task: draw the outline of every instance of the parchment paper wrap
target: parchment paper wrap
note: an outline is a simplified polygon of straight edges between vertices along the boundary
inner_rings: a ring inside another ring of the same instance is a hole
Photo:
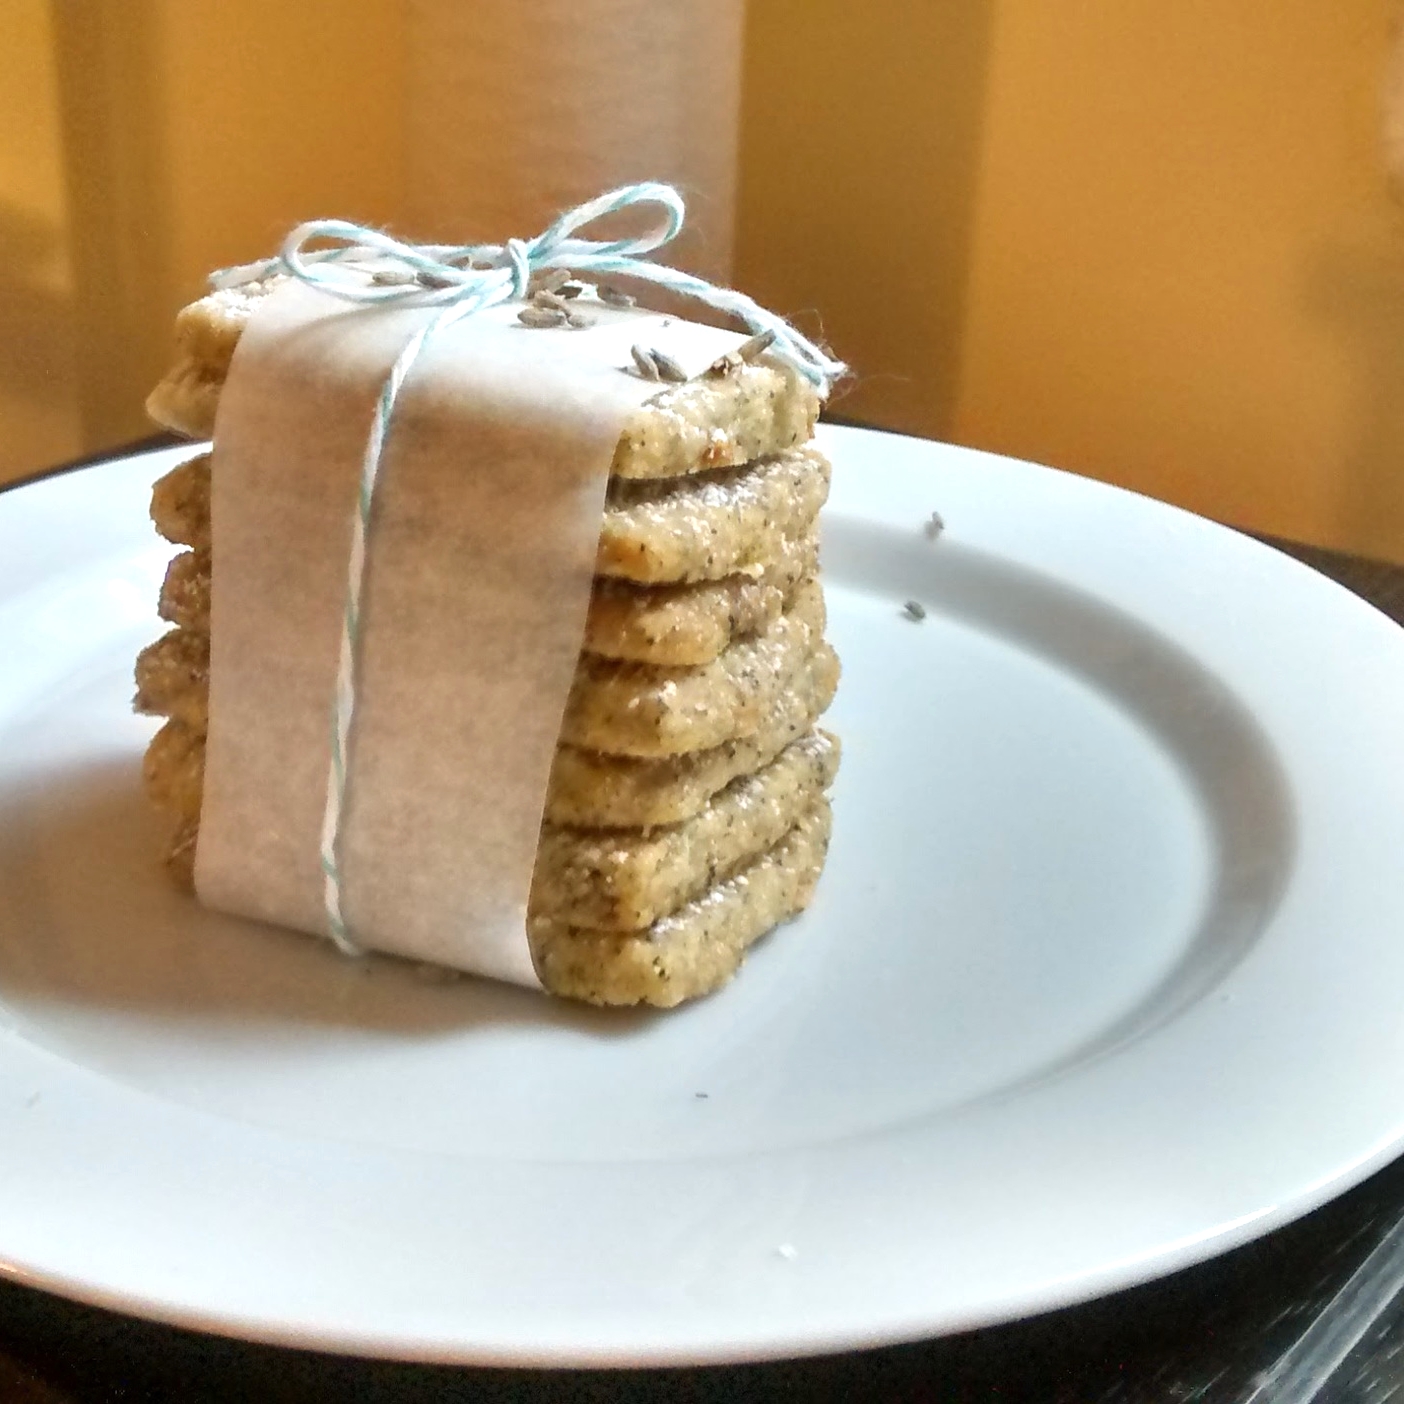
[[[526,329],[512,304],[482,312],[431,340],[403,390],[390,430],[368,537],[355,720],[340,849],[344,915],[361,945],[524,984],[537,984],[525,932],[526,908],[552,755],[581,643],[609,464],[628,412],[661,388],[624,372],[633,341],[659,345],[697,369],[741,337],[646,314],[591,307],[598,324],[586,330]],[[269,296],[242,337],[219,406],[213,462],[213,577],[210,724],[196,872],[198,896],[212,907],[323,935],[327,932],[318,844],[328,776],[331,709],[358,475],[374,403],[394,358],[430,311],[355,307],[296,284]]]

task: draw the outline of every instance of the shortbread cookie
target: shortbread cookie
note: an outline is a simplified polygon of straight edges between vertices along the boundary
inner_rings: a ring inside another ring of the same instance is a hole
[[[782,554],[785,541],[809,531],[828,495],[831,468],[819,448],[808,445],[736,469],[659,482],[613,482],[610,486],[596,563],[597,575],[650,583],[716,580],[739,573],[757,573]]]
[[[742,468],[658,483],[617,483],[611,486],[604,512],[596,564],[597,575],[650,584],[714,581],[738,574],[760,578],[768,567],[783,559],[789,543],[811,534],[829,488],[830,464],[812,443]],[[173,543],[202,549],[210,546],[210,461],[208,453],[179,466],[156,483],[151,502],[151,516],[160,534]]]
[[[169,562],[158,601],[158,616],[182,629],[208,634],[210,627],[210,607],[212,582],[211,553],[207,548],[179,553]]]
[[[557,747],[543,815],[547,822],[587,828],[648,828],[680,822],[698,813],[713,795],[741,776],[752,774],[774,759],[788,744],[807,733],[832,700],[839,679],[839,662],[828,645],[822,643],[794,678],[763,727],[752,736],[688,755],[646,760],[609,756],[567,745]],[[152,739],[143,762],[146,791],[152,802],[182,820],[198,820],[203,790],[205,732],[172,719]]]
[[[180,310],[175,323],[176,360],[170,371],[151,393],[146,402],[147,413],[161,425],[195,439],[212,438],[218,401],[234,352],[250,316],[262,297],[285,281],[277,276],[230,289],[214,291]]]
[[[177,627],[141,650],[135,664],[136,691],[132,709],[139,714],[169,718],[203,735],[208,726],[210,635],[202,631]]]
[[[612,932],[568,926],[538,917],[528,924],[537,971],[546,990],[601,1005],[645,1004],[667,1008],[724,986],[740,965],[748,947],[773,927],[807,907],[824,862],[831,826],[831,810],[822,800],[765,856],[673,913],[640,932]]]
[[[564,712],[560,734],[562,742],[614,756],[663,757],[704,750],[756,732],[778,702],[789,680],[819,645],[825,623],[824,596],[817,582],[811,580],[800,588],[791,607],[765,633],[733,643],[711,663],[697,667],[664,667],[584,656],[580,660]]]
[[[641,930],[681,907],[772,848],[810,811],[833,782],[841,754],[835,737],[817,731],[791,744],[767,767],[730,785],[688,822],[647,832],[580,829],[544,824],[537,853],[529,904],[530,913],[557,923],[606,930]],[[181,884],[191,889],[199,820],[182,820],[171,842],[167,863]]]
[[[210,656],[210,638],[206,632],[177,627],[139,652],[135,668],[136,692],[132,709],[141,714],[171,718],[197,731],[206,731],[208,721],[208,687]]]
[[[612,930],[639,930],[669,914],[777,843],[833,783],[841,754],[835,737],[816,731],[789,745],[769,766],[736,781],[716,795],[689,821],[651,831],[584,830],[547,825],[542,830],[530,903],[531,912],[571,925]]]
[[[204,731],[175,720],[168,720],[149,743],[143,759],[143,782],[148,799],[157,807],[171,814],[184,824],[198,824],[203,796],[206,737]]]
[[[545,816],[552,822],[583,827],[646,828],[680,822],[699,812],[713,795],[741,776],[751,774],[775,758],[791,742],[809,731],[831,702],[840,676],[837,656],[824,642],[794,677],[762,727],[752,735],[703,751],[658,759],[612,757],[568,745],[558,747],[553,763]]]
[[[733,641],[765,631],[776,621],[792,599],[801,581],[817,572],[818,538],[813,533],[797,541],[785,541],[780,558],[755,578],[740,575],[713,582],[653,587],[597,579],[588,608],[583,644],[584,652],[607,658],[675,666],[711,663]],[[180,553],[168,565],[157,609],[160,617],[177,626],[208,633],[211,584],[210,551],[202,549]]]
[[[207,551],[211,545],[211,511],[210,456],[208,452],[188,459],[164,475],[154,484],[150,504],[150,515],[157,532],[172,543]]]
[[[631,414],[616,446],[610,473],[624,478],[665,478],[744,463],[804,442],[811,436],[819,407],[818,391],[786,363],[771,357],[739,365],[724,375],[700,375],[684,383],[667,386]],[[213,293],[184,308],[177,316],[175,365],[147,399],[147,412],[161,425],[198,440],[213,437],[219,396],[237,343],[258,300],[281,282],[276,277]]]
[[[763,632],[782,614],[804,579],[816,573],[819,561],[818,536],[813,531],[797,540],[785,538],[778,557],[754,576],[736,574],[719,580],[677,585],[644,586],[597,577],[590,601],[583,643],[585,651],[602,657],[667,665],[703,665],[717,658],[734,640]]]
[[[823,594],[816,581],[810,581],[797,592],[793,606],[762,635],[735,642],[711,663],[700,667],[666,667],[581,656],[565,708],[559,737],[565,742],[613,756],[657,757],[707,749],[757,730],[788,682],[818,644],[825,623]],[[208,727],[210,635],[187,628],[175,628],[141,651],[136,662],[136,712],[174,718],[198,730]]]

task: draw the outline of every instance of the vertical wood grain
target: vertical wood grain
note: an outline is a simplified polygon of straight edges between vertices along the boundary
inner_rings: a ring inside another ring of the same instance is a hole
[[[997,11],[955,435],[961,440],[1106,478],[1246,527],[1404,558],[1404,221],[1389,193],[1382,154],[1380,94],[1393,13],[1393,0],[1286,0],[1270,4],[1081,0],[1003,0]]]
[[[943,438],[952,431],[965,320],[965,299],[994,0],[942,5],[880,0],[857,6],[844,0],[751,0],[748,14],[737,269],[739,282],[760,299],[824,334],[857,373],[835,409],[892,427]]]
[[[413,0],[409,7],[412,84],[408,93],[407,218],[418,233],[435,237],[499,239],[539,232],[562,210],[623,183],[654,179],[676,184],[689,202],[688,228],[668,253],[669,260],[714,278],[730,277],[732,255],[742,52],[742,0],[516,0]]]

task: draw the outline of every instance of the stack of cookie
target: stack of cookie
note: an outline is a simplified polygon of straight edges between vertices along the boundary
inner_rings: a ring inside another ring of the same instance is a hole
[[[838,741],[815,726],[838,685],[838,661],[823,637],[826,613],[818,579],[817,516],[828,490],[829,465],[810,439],[819,404],[815,392],[785,364],[756,349],[693,379],[665,385],[628,420],[614,454],[583,648],[567,704],[546,801],[530,901],[528,936],[546,990],[599,1003],[671,1006],[724,984],[757,937],[807,905],[824,860],[831,821],[826,793],[838,768]],[[140,654],[136,710],[168,719],[147,750],[145,774],[149,796],[178,819],[169,865],[189,885],[199,825],[207,722],[211,575],[210,455],[185,462],[155,485],[151,513],[160,534],[187,549],[170,563],[158,610],[175,628]],[[157,422],[193,438],[212,437],[218,396],[243,326],[274,280],[212,294],[182,311],[177,323],[178,362],[147,403]]]

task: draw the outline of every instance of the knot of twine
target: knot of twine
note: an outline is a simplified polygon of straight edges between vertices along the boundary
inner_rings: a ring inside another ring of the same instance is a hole
[[[403,384],[426,343],[443,329],[486,308],[527,297],[534,273],[561,268],[576,274],[626,276],[676,292],[730,315],[754,333],[771,333],[770,351],[823,393],[847,368],[776,315],[743,294],[642,257],[671,242],[683,228],[686,207],[670,185],[648,181],[610,191],[561,215],[546,231],[529,240],[509,239],[502,245],[416,245],[346,220],[319,220],[302,223],[289,234],[276,258],[219,271],[210,280],[215,289],[231,288],[281,273],[351,303],[438,307],[438,313],[417,330],[398,355],[381,390],[363,456],[347,571],[347,588],[331,722],[329,776],[320,845],[328,935],[345,955],[362,954],[343,915],[339,846],[346,799],[350,738],[356,705],[357,660],[368,529],[375,488],[391,418]],[[664,217],[656,228],[635,237],[600,242],[576,237],[577,230],[605,216],[646,204],[659,206]],[[308,251],[313,240],[333,245]]]
[[[275,258],[217,272],[210,281],[215,288],[233,287],[277,273],[287,274],[339,298],[360,304],[393,303],[444,308],[425,334],[493,305],[526,298],[532,274],[558,268],[584,275],[615,275],[645,281],[696,300],[733,317],[752,333],[773,332],[770,352],[789,362],[804,378],[824,392],[847,368],[786,322],[745,295],[643,257],[675,240],[685,222],[685,206],[676,189],[663,183],[647,182],[618,188],[562,214],[546,231],[529,240],[509,239],[502,245],[412,245],[372,228],[341,220],[312,220],[293,229]],[[575,237],[579,230],[599,219],[633,207],[657,205],[664,215],[657,227],[635,237],[599,242]],[[334,246],[308,251],[312,241],[330,241]]]

